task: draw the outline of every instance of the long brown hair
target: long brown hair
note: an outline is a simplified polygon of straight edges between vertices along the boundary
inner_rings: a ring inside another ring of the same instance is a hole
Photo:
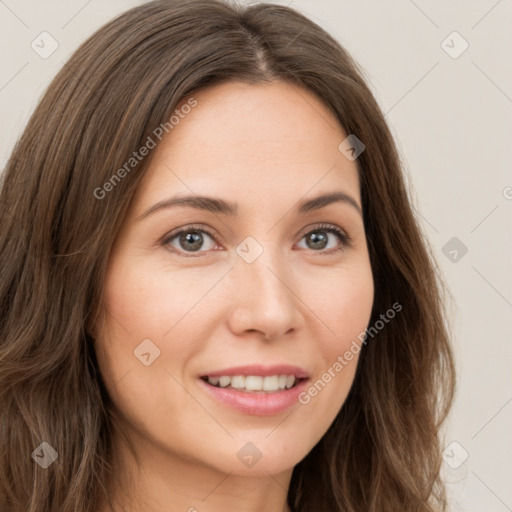
[[[150,155],[132,168],[109,194],[95,194],[147,140],[155,128],[167,122],[179,103],[203,87],[229,80],[257,83],[283,79],[315,92],[333,112],[346,133],[356,135],[367,148],[357,159],[365,226],[375,286],[372,326],[393,302],[402,305],[402,311],[362,348],[353,386],[344,405],[324,437],[294,469],[287,501],[294,512],[427,512],[446,509],[445,489],[440,478],[441,427],[453,401],[455,378],[445,310],[445,289],[426,239],[416,220],[395,144],[378,105],[363,78],[363,72],[338,42],[305,16],[290,8],[269,4],[245,6],[214,0],[154,1],[129,10],[97,31],[77,50],[50,85],[14,149],[3,175],[0,196],[0,506],[1,512],[96,512],[101,501],[107,498],[112,480],[111,434],[113,425],[108,393],[100,377],[87,326],[99,310],[103,283],[110,251],[133,196],[151,160]],[[59,455],[53,464],[44,470],[30,455],[45,440]]]

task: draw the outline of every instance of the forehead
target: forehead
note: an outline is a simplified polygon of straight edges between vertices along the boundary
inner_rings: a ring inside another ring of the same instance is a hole
[[[179,121],[159,143],[150,166],[140,186],[139,197],[144,196],[144,202],[161,199],[163,194],[185,193],[206,194],[235,198],[239,202],[261,195],[302,197],[311,190],[309,195],[334,188],[343,189],[359,198],[359,184],[356,164],[348,159],[339,151],[338,146],[347,136],[331,111],[314,93],[287,82],[274,82],[254,85],[237,82],[229,82],[199,91],[192,96],[198,104],[179,116]],[[178,112],[188,100],[187,96],[177,107]]]

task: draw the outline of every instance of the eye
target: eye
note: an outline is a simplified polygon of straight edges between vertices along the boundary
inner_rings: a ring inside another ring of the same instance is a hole
[[[203,247],[205,239],[210,239],[215,244],[213,236],[205,227],[201,225],[196,227],[191,225],[173,234],[171,234],[163,240],[162,244],[165,246],[169,246],[175,252],[181,253],[185,252],[206,252],[199,250]],[[187,257],[193,257],[196,255],[190,254],[183,254]],[[180,246],[176,249],[176,245]]]
[[[305,238],[308,245],[307,247],[317,252],[325,252],[328,254],[339,251],[351,246],[351,238],[343,231],[335,225],[325,224],[317,226],[304,235],[301,240]],[[334,234],[338,240],[338,244],[335,243],[334,248],[326,246],[329,244],[329,234]],[[332,250],[322,251],[327,248]]]
[[[173,251],[186,257],[196,257],[200,255],[195,253],[207,252],[217,246],[213,235],[204,225],[189,225],[175,233],[171,233],[162,240],[162,245],[168,247]],[[311,249],[315,252],[330,254],[344,249],[351,246],[351,237],[335,225],[325,224],[321,224],[303,235],[301,239],[306,239],[307,248]],[[338,244],[335,243],[334,248],[328,247],[329,243],[329,234],[334,234],[338,240]],[[209,238],[210,242],[205,249],[204,244]],[[324,251],[326,247],[331,250]]]

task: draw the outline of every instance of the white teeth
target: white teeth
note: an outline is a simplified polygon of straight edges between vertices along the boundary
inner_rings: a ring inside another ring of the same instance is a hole
[[[245,389],[248,391],[261,391],[262,389],[263,381],[263,377],[259,376],[247,376],[245,379]]]
[[[245,387],[245,377],[243,376],[235,376],[231,378],[231,387],[235,388],[236,389],[240,389]]]
[[[210,377],[208,380],[210,384],[215,385],[215,386],[219,384],[220,378],[218,377]]]
[[[231,388],[246,392],[260,391],[273,392],[291,388],[296,383],[296,379],[294,375],[276,375],[263,377],[261,376],[245,376],[240,375],[236,376],[225,376],[207,377],[208,383],[214,386],[224,388]]]
[[[221,376],[219,380],[219,383],[220,387],[224,387],[223,388],[227,386],[231,383],[231,378],[228,376]]]
[[[268,376],[263,379],[263,390],[266,391],[275,391],[279,389],[279,377],[277,376]]]

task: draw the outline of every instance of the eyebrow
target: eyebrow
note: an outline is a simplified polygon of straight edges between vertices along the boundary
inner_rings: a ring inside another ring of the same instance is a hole
[[[184,206],[210,212],[233,216],[238,215],[238,205],[219,198],[195,195],[197,196],[179,196],[163,200],[150,207],[141,214],[136,220],[139,221],[158,211],[178,206]],[[296,208],[297,213],[303,214],[320,209],[334,203],[341,203],[351,205],[362,217],[362,211],[360,206],[351,196],[341,191],[336,191],[329,193],[320,195],[314,198],[303,201]]]

